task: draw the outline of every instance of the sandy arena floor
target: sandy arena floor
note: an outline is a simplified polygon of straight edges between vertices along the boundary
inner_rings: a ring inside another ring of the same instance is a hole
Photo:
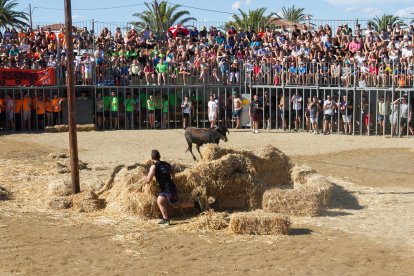
[[[283,151],[297,163],[309,164],[336,184],[333,203],[326,216],[313,218],[292,218],[294,232],[288,236],[235,236],[224,233],[183,233],[171,228],[158,228],[153,221],[143,223],[132,217],[115,219],[105,215],[100,216],[46,210],[36,198],[42,191],[33,191],[30,186],[31,180],[37,177],[27,172],[20,174],[15,172],[17,167],[43,167],[42,158],[53,152],[64,151],[68,148],[68,134],[19,134],[0,136],[0,168],[2,176],[7,171],[13,172],[13,177],[0,178],[0,186],[12,191],[13,199],[0,202],[0,275],[80,275],[91,274],[112,275],[191,275],[196,274],[253,275],[408,275],[413,273],[414,244],[414,140],[379,137],[325,136],[304,133],[266,132],[255,135],[246,131],[232,132],[223,146],[235,148],[254,149],[264,144],[272,144]],[[88,132],[78,133],[80,159],[90,164],[116,165],[148,160],[151,149],[158,148],[165,159],[187,164],[193,164],[191,154],[185,153],[186,145],[182,130],[144,131]],[[187,223],[182,219],[175,224]]]

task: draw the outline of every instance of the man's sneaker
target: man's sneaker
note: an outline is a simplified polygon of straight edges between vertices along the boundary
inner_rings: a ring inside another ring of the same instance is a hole
[[[200,198],[199,200],[198,198],[194,200],[194,208],[196,209],[198,213],[202,213],[204,210],[203,206],[200,200]]]
[[[170,220],[168,219],[163,219],[159,221],[158,224],[161,225],[165,225],[166,226],[170,225]]]

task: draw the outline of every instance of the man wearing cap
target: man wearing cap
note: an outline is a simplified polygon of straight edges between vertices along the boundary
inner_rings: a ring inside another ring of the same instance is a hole
[[[236,122],[236,127],[234,128],[238,129],[240,128],[240,124],[241,114],[243,106],[243,103],[238,94],[235,90],[232,92],[233,96],[233,118],[234,118]]]
[[[202,207],[201,203],[197,198],[194,203],[190,202],[181,202],[178,200],[177,189],[173,179],[175,175],[174,167],[170,164],[164,161],[160,160],[161,156],[158,150],[152,150],[151,155],[152,164],[149,170],[149,172],[145,180],[146,183],[150,183],[153,179],[155,177],[160,188],[160,192],[157,198],[157,204],[161,212],[162,216],[162,220],[157,224],[166,226],[170,225],[170,221],[168,211],[168,207],[170,206],[174,208],[195,208],[198,212],[202,212]]]

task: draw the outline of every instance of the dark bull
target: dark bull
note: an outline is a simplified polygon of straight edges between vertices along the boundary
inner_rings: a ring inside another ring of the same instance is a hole
[[[204,144],[208,143],[212,143],[219,144],[220,140],[228,141],[226,133],[230,133],[226,126],[220,126],[216,128],[207,129],[203,129],[191,127],[187,128],[184,135],[188,144],[187,152],[189,150],[192,155],[194,160],[197,160],[192,151],[192,143],[196,144],[197,151],[199,152],[201,158],[202,158],[201,153],[199,148]]]

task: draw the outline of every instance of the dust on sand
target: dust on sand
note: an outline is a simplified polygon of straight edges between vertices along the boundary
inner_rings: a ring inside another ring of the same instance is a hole
[[[414,221],[412,212],[414,205],[413,161],[412,142],[407,139],[385,139],[381,137],[359,137],[337,136],[323,137],[305,134],[263,133],[256,135],[245,132],[232,132],[225,146],[250,150],[257,149],[263,144],[272,144],[282,150],[296,162],[310,165],[334,182],[333,200],[326,215],[321,217],[291,217],[293,231],[287,236],[233,236],[224,231],[208,231],[193,233],[181,231],[180,226],[187,224],[188,220],[175,220],[176,227],[158,228],[155,221],[142,221],[130,216],[114,217],[109,213],[75,213],[71,211],[54,211],[46,208],[44,200],[46,191],[40,192],[33,179],[44,179],[46,189],[50,174],[44,170],[49,153],[67,149],[67,134],[12,135],[0,138],[0,170],[2,174],[0,186],[6,188],[11,194],[10,200],[0,202],[0,274],[17,273],[34,275],[57,274],[132,274],[157,275],[165,273],[174,274],[283,274],[405,274],[412,270],[411,260],[414,256]],[[165,159],[192,165],[191,156],[185,154],[185,143],[182,131],[171,130],[167,131],[132,131],[79,133],[80,159],[88,163],[92,170],[81,170],[81,180],[92,179],[90,186],[99,187],[117,165],[146,160],[151,149],[158,148]],[[63,177],[57,173],[53,177]]]

